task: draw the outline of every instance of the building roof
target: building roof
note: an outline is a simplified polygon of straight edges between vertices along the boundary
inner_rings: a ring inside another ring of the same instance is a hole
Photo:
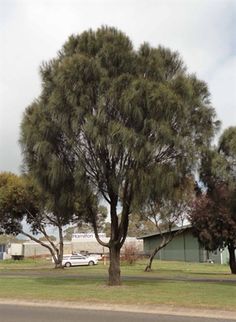
[[[150,234],[139,237],[136,238],[138,239],[143,239],[156,236],[167,233],[170,231],[168,230],[163,230],[165,231]],[[189,225],[182,226],[180,227],[176,227],[171,230],[171,232],[175,232],[180,230],[184,230],[188,229],[192,227],[193,226],[189,224]]]

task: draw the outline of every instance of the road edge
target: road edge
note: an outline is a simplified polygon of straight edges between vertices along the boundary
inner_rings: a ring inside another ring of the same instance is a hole
[[[12,299],[12,300],[0,298],[0,304],[9,305],[14,305],[36,307],[49,307],[71,309],[95,310],[104,311],[130,312],[137,313],[158,314],[165,315],[188,316],[194,317],[217,318],[221,318],[235,320],[236,322],[236,311],[232,311],[209,309],[204,309],[188,308],[172,306],[162,305],[155,306],[155,309],[153,306],[143,305],[142,307],[138,306],[130,305],[110,304],[98,303],[90,302],[92,303],[82,302],[78,303],[74,302],[47,301],[32,301],[20,300]]]

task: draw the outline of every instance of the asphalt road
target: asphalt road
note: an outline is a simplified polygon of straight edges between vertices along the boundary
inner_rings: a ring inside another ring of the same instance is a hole
[[[235,322],[236,320],[208,318],[199,317],[201,318],[168,315],[124,312],[94,310],[72,309],[49,307],[37,307],[13,305],[0,304],[0,322],[73,322],[143,322]]]

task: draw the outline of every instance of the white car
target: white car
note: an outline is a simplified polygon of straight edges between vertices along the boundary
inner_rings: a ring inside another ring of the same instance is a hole
[[[96,257],[90,256],[84,256],[80,254],[73,254],[71,255],[65,255],[63,256],[62,265],[66,267],[76,266],[85,265],[92,266],[97,264],[98,263],[98,259]]]

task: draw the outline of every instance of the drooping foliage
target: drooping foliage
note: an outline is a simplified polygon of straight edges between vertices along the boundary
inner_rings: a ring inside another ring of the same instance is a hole
[[[41,152],[46,172],[52,160],[48,152],[56,158],[49,171],[54,173],[56,164],[67,175],[72,175],[73,183],[82,194],[86,194],[83,200],[87,205],[90,216],[98,241],[104,246],[109,247],[110,253],[109,283],[113,285],[120,284],[120,250],[126,238],[131,208],[137,193],[145,186],[147,177],[154,174],[164,176],[163,168],[173,167],[183,176],[193,169],[202,149],[209,144],[217,126],[214,109],[211,107],[207,85],[193,75],[189,75],[178,53],[162,47],[153,48],[146,42],[135,51],[129,38],[123,33],[114,28],[102,27],[95,31],[90,30],[78,35],[72,35],[62,48],[55,59],[43,64],[41,68],[42,92],[39,98],[27,109],[22,127],[23,133],[22,143],[26,157],[33,157],[32,164],[40,158]],[[107,200],[110,207],[111,232],[110,242],[106,244],[98,237],[96,221],[96,207],[91,207],[94,196]],[[28,119],[33,110],[36,126],[26,131]],[[120,221],[118,218],[117,208],[119,204],[122,208]]]
[[[62,262],[64,247],[63,232],[64,226],[73,223],[76,219],[76,224],[80,226],[83,221],[89,221],[88,217],[89,211],[84,205],[88,201],[95,212],[97,208],[97,199],[91,194],[83,194],[79,195],[75,183],[76,179],[75,175],[75,166],[74,157],[63,138],[61,131],[56,125],[50,123],[50,119],[46,110],[42,109],[39,102],[34,102],[26,111],[21,126],[21,138],[20,140],[22,147],[24,159],[24,171],[31,176],[37,184],[40,191],[41,204],[43,205],[43,211],[35,216],[28,216],[27,220],[31,227],[33,232],[43,232],[44,235],[47,234],[45,229],[48,224],[56,227],[59,240],[58,246],[47,236],[43,236],[50,242],[56,256],[53,255],[56,267],[62,267]],[[83,190],[87,190],[86,184]]]

